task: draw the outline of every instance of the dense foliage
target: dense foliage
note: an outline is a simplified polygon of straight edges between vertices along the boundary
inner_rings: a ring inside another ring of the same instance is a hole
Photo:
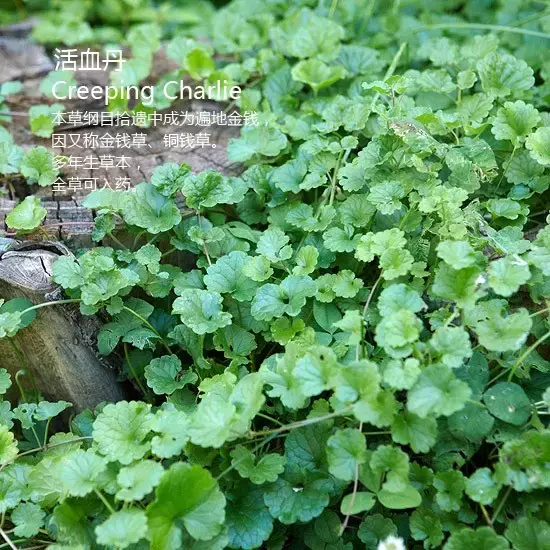
[[[549,11],[533,1],[334,2],[235,1],[218,11],[196,4],[195,20],[177,21],[186,10],[174,9],[174,21],[144,1],[97,2],[135,16],[99,22],[83,2],[57,2],[33,31],[36,39],[48,44],[79,37],[85,41],[117,41],[125,24],[132,58],[126,65],[126,85],[146,79],[162,37],[168,37],[167,54],[198,81],[225,78],[246,87],[238,107],[260,112],[260,126],[247,126],[229,146],[229,157],[245,166],[241,177],[228,177],[211,170],[194,175],[186,165],[164,164],[133,192],[95,191],[85,202],[98,213],[93,236],[98,243],[111,235],[119,218],[135,239],[133,248],[100,246],[56,261],[53,278],[86,316],[99,312],[109,318],[98,336],[98,353],[122,357],[124,373],[141,391],[143,400],[110,404],[76,415],[65,433],[49,434],[50,420],[70,404],[44,402],[0,403],[0,508],[3,528],[24,547],[50,543],[49,548],[253,549],[308,548],[314,550],[400,548],[399,536],[409,548],[542,550],[550,548],[550,431],[546,428],[550,402],[548,301],[550,297],[550,227],[546,225],[550,198]],[[6,131],[0,134],[0,174],[19,173],[45,186],[55,179],[49,152],[39,148],[23,154]],[[0,337],[12,337],[41,311],[19,299],[0,306]],[[29,197],[11,213],[7,225],[21,231],[34,229],[46,215],[37,198]],[[175,264],[177,250],[194,258],[191,270]],[[180,210],[175,200],[183,194],[189,210]],[[5,393],[11,382],[3,371],[0,386]],[[157,97],[155,109],[170,107],[165,98]],[[209,43],[190,37],[209,31]],[[490,26],[491,34],[467,22]],[[118,100],[110,109],[129,109]]]

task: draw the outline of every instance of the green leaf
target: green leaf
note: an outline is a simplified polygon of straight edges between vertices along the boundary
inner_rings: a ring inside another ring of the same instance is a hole
[[[185,385],[195,383],[198,378],[196,374],[190,370],[186,371],[182,371],[181,361],[174,355],[167,355],[162,357],[153,359],[145,368],[144,374],[147,381],[147,385],[153,389],[154,393],[158,395],[167,394],[171,394],[178,389],[182,389]]]
[[[273,529],[273,519],[264,503],[262,492],[251,487],[244,486],[237,494],[229,496],[230,502],[227,512],[226,523],[229,530],[228,534],[229,538],[229,546],[235,548],[240,548],[246,550],[260,547],[264,541],[268,541]]]
[[[152,420],[151,427],[155,434],[151,441],[151,449],[154,454],[161,458],[169,458],[180,453],[189,440],[188,431],[189,418],[185,413],[174,410],[161,410],[157,412]]]
[[[522,101],[505,102],[503,106],[498,109],[495,119],[493,122],[492,132],[496,139],[501,140],[508,140],[517,145],[523,142],[525,138],[540,121],[540,116],[537,110],[533,106]]]
[[[171,200],[160,193],[152,184],[143,183],[134,187],[131,191],[125,192],[124,197],[121,203],[121,215],[126,223],[132,225],[145,229],[152,234],[157,234],[169,230],[178,225],[181,220],[181,214],[176,204]]]
[[[257,252],[265,257],[270,261],[274,263],[289,259],[292,255],[292,248],[288,245],[289,237],[280,229],[276,227],[270,227],[268,230],[264,231],[257,244]]]
[[[104,522],[95,528],[98,543],[122,549],[138,542],[147,535],[147,517],[144,511],[137,509],[126,509],[118,511],[113,514]]]
[[[356,515],[370,510],[376,503],[376,501],[374,493],[363,491],[359,491],[345,496],[340,503],[340,513],[345,516],[350,515]]]
[[[497,97],[506,97],[530,89],[534,84],[533,70],[522,60],[518,60],[512,55],[493,52],[487,55],[477,63],[477,69],[479,73],[482,87],[485,92]]]
[[[329,439],[327,445],[327,455],[330,473],[339,479],[350,481],[356,477],[359,466],[365,462],[367,457],[366,452],[366,442],[365,438],[360,431],[350,428],[342,430],[338,430]]]
[[[263,124],[256,126],[245,126],[242,130],[240,139],[231,139],[228,146],[228,153],[229,159],[233,162],[245,162],[257,156],[276,157],[287,147],[288,141],[287,137],[277,128]]]
[[[449,416],[462,408],[471,395],[471,391],[466,383],[456,379],[450,368],[441,366],[431,366],[424,369],[416,383],[407,395],[407,403],[409,411],[423,418],[431,414]]]
[[[91,492],[99,486],[100,477],[104,472],[107,466],[106,460],[92,452],[79,449],[68,454],[62,459],[63,479],[63,484],[66,491],[69,495],[82,497]]]
[[[444,546],[444,550],[469,550],[473,548],[487,550],[507,550],[510,548],[508,543],[504,537],[497,535],[490,527],[481,527],[475,530],[468,528],[464,528],[453,533]]]
[[[0,424],[0,463],[4,464],[8,463],[16,457],[18,453],[18,448],[17,443],[14,435],[5,424]]]
[[[489,283],[495,292],[502,296],[508,297],[517,292],[521,286],[525,284],[531,277],[530,271],[527,262],[516,256],[507,256],[498,260],[491,262],[488,268],[489,279]]]
[[[475,252],[468,242],[464,241],[442,241],[437,247],[437,255],[442,259],[451,267],[456,270],[460,270],[472,266],[479,260],[479,256]]]
[[[437,424],[435,419],[430,417],[422,418],[410,412],[405,412],[396,416],[392,424],[392,440],[402,445],[410,445],[415,453],[426,453],[433,447],[436,442],[437,436]]]
[[[222,311],[222,297],[219,293],[198,289],[184,289],[178,298],[174,301],[172,313],[180,315],[182,322],[197,334],[211,333],[219,329],[231,324],[231,314]]]
[[[44,524],[44,520],[46,513],[41,509],[39,505],[31,503],[20,503],[13,511],[11,515],[11,521],[15,524],[14,535],[18,537],[31,538],[38,534],[39,530]]]
[[[424,541],[424,547],[428,549],[439,547],[444,538],[441,522],[434,512],[428,509],[423,508],[414,511],[411,515],[410,520],[410,524],[411,534],[415,541]]]
[[[293,317],[298,315],[306,303],[307,298],[314,296],[317,291],[317,287],[314,281],[308,275],[288,275],[279,285],[271,284],[265,284],[259,288],[252,302],[251,312],[254,317],[259,320],[267,321],[285,314]]]
[[[248,261],[249,257],[246,253],[239,251],[233,251],[217,260],[218,261],[207,269],[207,274],[204,278],[204,282],[208,290],[222,294],[231,294],[234,299],[238,301],[250,301],[253,297],[257,289],[258,285],[244,274],[243,269]]]
[[[130,466],[121,468],[117,476],[117,483],[120,488],[116,493],[116,498],[125,501],[140,501],[157,486],[164,472],[164,470],[160,464],[151,460],[142,460]]]
[[[529,151],[532,158],[540,164],[544,166],[550,165],[550,127],[544,127],[538,129],[527,137],[525,145]]]
[[[488,505],[494,502],[498,496],[500,487],[493,479],[491,470],[488,468],[480,468],[474,472],[466,482],[465,491],[468,496],[474,501],[484,505]]]
[[[315,94],[321,89],[325,88],[346,77],[347,75],[346,70],[340,66],[330,66],[318,59],[310,59],[298,62],[292,69],[291,73],[294,80],[309,85],[313,90]]]
[[[471,357],[472,352],[469,335],[462,327],[438,327],[435,331],[430,341],[430,345],[439,357],[442,363],[451,368],[457,368],[461,366],[465,360]]]
[[[490,303],[475,326],[476,332],[479,338],[479,342],[487,349],[493,351],[509,351],[519,349],[523,344],[527,338],[532,325],[532,321],[526,309],[519,309],[514,313],[505,316],[502,312],[502,304],[497,300],[490,302]]]
[[[511,541],[515,550],[548,550],[550,547],[550,526],[548,522],[534,517],[522,517],[509,523],[505,532],[506,537]]]
[[[231,452],[232,464],[238,472],[241,477],[249,479],[253,483],[259,485],[268,482],[274,482],[283,471],[286,463],[286,457],[272,453],[264,455],[256,462],[255,455],[240,444]]]
[[[46,216],[47,212],[45,208],[41,206],[40,201],[37,197],[32,196],[28,196],[6,216],[6,223],[10,228],[20,230],[31,231],[35,229],[39,226]]]
[[[299,521],[307,522],[320,515],[328,504],[332,485],[328,479],[309,479],[304,476],[293,475],[289,473],[277,479],[275,483],[266,487],[264,494],[264,501],[272,516],[284,524],[292,524]]]
[[[417,507],[421,504],[422,498],[419,492],[412,486],[408,485],[397,492],[390,491],[385,489],[380,490],[377,494],[378,499],[382,505],[389,509],[398,510]]]
[[[529,399],[522,388],[517,384],[506,382],[502,382],[493,386],[483,394],[483,399],[490,413],[502,421],[515,425],[523,425],[529,418],[531,414],[531,404]]]
[[[109,461],[117,461],[127,466],[134,460],[141,459],[150,448],[150,442],[145,439],[151,430],[152,415],[150,411],[150,405],[140,402],[134,402],[121,401],[115,404],[106,405],[93,423],[93,432],[94,440],[100,453],[104,455]]]
[[[463,475],[460,471],[447,470],[442,472],[437,472],[434,482],[434,486],[437,491],[435,499],[441,509],[448,512],[460,510],[462,503],[462,497],[465,486],[465,479]]]
[[[175,520],[180,520],[187,531],[194,539],[206,541],[212,539],[220,532],[225,519],[225,508],[226,500],[217,483],[207,471],[199,466],[183,463],[175,463],[164,474],[155,492],[155,499],[147,508],[147,519],[149,527],[149,536],[153,548],[164,548],[173,546],[175,541],[181,541],[181,530]]]

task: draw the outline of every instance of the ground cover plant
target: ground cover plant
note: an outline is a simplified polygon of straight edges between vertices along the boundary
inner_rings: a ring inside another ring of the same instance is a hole
[[[53,278],[85,316],[99,312],[109,319],[98,334],[98,353],[123,357],[123,372],[140,391],[141,400],[106,404],[74,416],[64,432],[51,433],[50,421],[71,405],[23,398],[16,408],[3,400],[0,410],[0,527],[6,547],[173,549],[268,548],[365,549],[533,550],[550,548],[550,433],[546,427],[550,404],[549,322],[550,278],[550,229],[548,225],[550,146],[549,79],[550,12],[543,2],[310,2],[234,1],[217,10],[204,4],[169,8],[123,0],[107,2],[112,17],[99,21],[92,3],[57,2],[44,13],[34,31],[34,39],[52,45],[79,37],[90,44],[126,39],[131,52],[126,84],[143,81],[150,72],[154,52],[161,48],[198,82],[227,79],[246,88],[237,107],[259,112],[260,125],[247,127],[228,147],[230,159],[243,165],[240,177],[227,177],[211,169],[195,175],[186,165],[164,164],[132,192],[96,191],[84,203],[97,214],[93,236],[99,246],[56,261]],[[51,153],[41,147],[25,152],[0,128],[0,175],[19,174],[44,186],[56,180]],[[0,337],[10,338],[28,325],[44,306],[16,300],[0,305]],[[27,197],[7,218],[9,228],[22,232],[35,230],[46,215],[37,197]],[[134,237],[134,246],[100,246],[119,218]],[[194,258],[192,268],[175,265],[174,252],[185,251]],[[37,130],[51,133],[43,113],[35,108]],[[4,369],[0,374],[0,389],[5,393],[13,381]],[[0,87],[0,98],[18,90],[14,83]],[[169,108],[166,98],[157,97],[154,109]],[[116,100],[108,108],[123,111],[129,106]],[[175,202],[182,194],[188,207],[183,212]],[[210,42],[195,39],[208,31]]]

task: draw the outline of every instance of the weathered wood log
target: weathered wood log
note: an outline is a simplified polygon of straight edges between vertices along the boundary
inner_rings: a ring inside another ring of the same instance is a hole
[[[94,354],[96,336],[100,323],[95,317],[81,316],[76,304],[66,304],[40,308],[36,318],[29,326],[19,331],[12,339],[0,339],[0,367],[5,368],[14,376],[20,369],[29,368],[31,377],[23,377],[22,383],[30,389],[32,379],[41,394],[48,400],[64,400],[72,402],[76,411],[94,406],[103,401],[117,401],[125,398],[125,389],[117,382],[115,370]],[[51,267],[60,254],[72,254],[65,246],[59,243],[47,242],[40,243],[20,242],[4,239],[4,252],[0,243],[0,298],[7,300],[24,297],[37,304],[62,298],[60,289],[51,279]],[[17,398],[12,392],[11,399]]]

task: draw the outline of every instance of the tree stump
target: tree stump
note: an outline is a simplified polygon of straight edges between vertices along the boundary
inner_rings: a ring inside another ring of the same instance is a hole
[[[63,400],[72,402],[76,411],[94,406],[103,401],[119,401],[125,397],[125,391],[117,380],[115,371],[94,353],[96,335],[100,325],[97,318],[80,315],[77,303],[40,308],[34,321],[27,327],[21,330],[11,339],[0,339],[0,366],[7,369],[13,377],[22,369],[28,368],[31,374],[21,380],[23,387],[33,389],[32,380],[44,398],[52,401]],[[36,243],[15,241],[4,238],[4,252],[0,243],[0,297],[6,300],[14,298],[27,298],[35,304],[61,299],[60,288],[51,281],[51,266],[60,254],[72,254],[63,244],[51,242]],[[11,400],[15,400],[17,396],[12,387]]]

